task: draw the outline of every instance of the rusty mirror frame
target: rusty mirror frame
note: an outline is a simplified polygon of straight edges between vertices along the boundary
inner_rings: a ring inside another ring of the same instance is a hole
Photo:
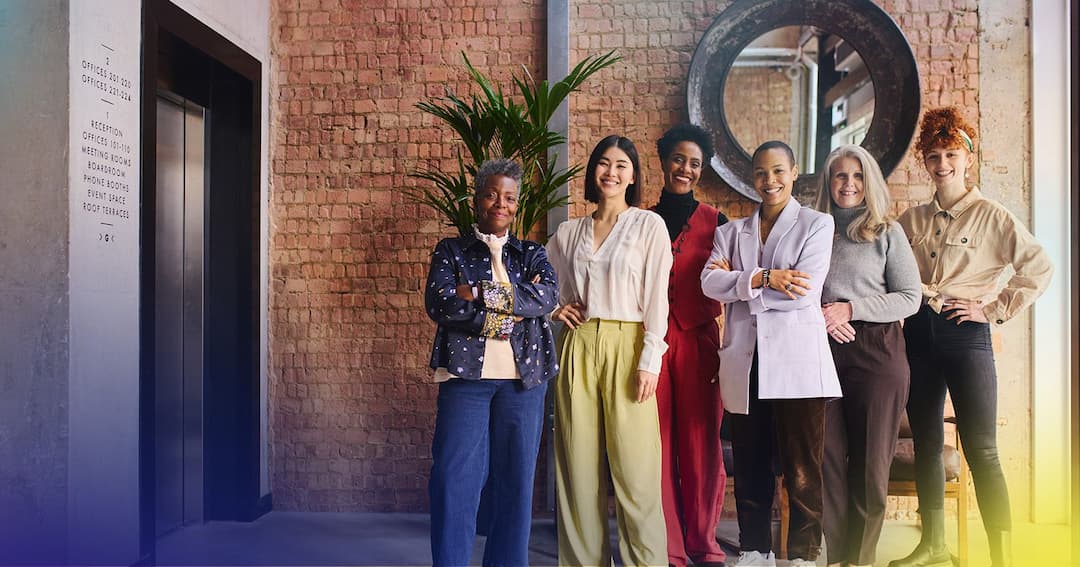
[[[715,152],[710,164],[723,181],[740,194],[756,202],[761,201],[753,188],[751,176],[751,156],[743,149],[730,130],[724,108],[724,89],[734,61],[747,45],[766,32],[785,26],[812,26],[825,33],[834,34],[850,44],[867,65],[875,94],[874,113],[862,145],[878,162],[885,176],[889,175],[904,157],[913,137],[920,111],[921,91],[918,69],[911,46],[892,17],[870,0],[737,0],[716,17],[698,44],[691,61],[687,81],[687,99],[689,119],[712,133]],[[793,192],[804,203],[816,195],[820,172],[798,175]]]

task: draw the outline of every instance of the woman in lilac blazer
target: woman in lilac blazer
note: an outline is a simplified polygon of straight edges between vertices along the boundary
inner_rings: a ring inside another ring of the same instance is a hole
[[[771,537],[771,512],[774,487],[771,456],[778,451],[791,507],[788,553],[792,565],[812,565],[820,551],[822,528],[822,473],[825,401],[841,395],[821,309],[821,286],[829,270],[834,226],[832,217],[801,205],[790,195],[798,170],[792,150],[784,142],[765,142],[753,155],[753,184],[763,202],[749,217],[733,221],[716,229],[711,257],[701,276],[704,295],[728,305],[726,327],[720,353],[719,381],[724,406],[731,414],[735,475],[735,498],[740,531],[740,565],[774,565]]]

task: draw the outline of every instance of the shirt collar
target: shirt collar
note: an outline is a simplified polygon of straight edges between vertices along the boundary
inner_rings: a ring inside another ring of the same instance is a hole
[[[486,234],[479,230],[478,226],[474,223],[473,228],[474,234],[477,238],[490,246],[493,244],[500,246],[505,245],[509,239],[510,233],[509,231],[501,237],[490,234]]]
[[[473,228],[461,236],[463,248],[468,248],[475,245],[483,245],[487,249],[487,244],[477,237],[478,231],[473,224]],[[512,247],[520,252],[524,249],[521,241],[509,230],[506,239],[505,245]]]
[[[961,215],[973,204],[977,201],[983,198],[978,187],[972,187],[961,199],[948,209],[943,209],[939,204],[936,194],[932,201],[933,211],[935,215],[939,213],[943,212],[953,218],[957,218]]]

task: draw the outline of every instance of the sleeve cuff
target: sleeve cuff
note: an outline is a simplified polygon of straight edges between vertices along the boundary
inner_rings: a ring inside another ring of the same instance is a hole
[[[506,314],[512,314],[514,305],[514,296],[512,284],[492,281],[488,280],[483,280],[479,282],[480,286],[480,296],[486,309]]]
[[[502,340],[508,340],[513,330],[515,322],[513,316],[506,314],[493,311],[488,311],[480,334],[486,337]]]
[[[737,287],[736,293],[740,300],[747,301],[753,300],[761,295],[762,289],[760,288],[756,289],[752,287],[752,283],[754,276],[763,271],[763,268],[757,267],[756,268],[742,272],[736,283]]]
[[[986,319],[990,324],[997,325],[1003,324],[1010,319],[1009,318],[1001,307],[1001,303],[996,302],[983,306],[983,313]]]
[[[865,315],[863,312],[863,304],[861,300],[853,300],[849,302],[851,310],[851,321],[860,321],[865,320]]]
[[[646,332],[638,366],[638,370],[659,374],[661,369],[663,357],[668,348],[666,342],[661,338]]]

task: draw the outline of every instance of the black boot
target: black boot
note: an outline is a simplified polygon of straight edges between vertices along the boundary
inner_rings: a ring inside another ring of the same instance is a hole
[[[905,558],[891,561],[888,567],[948,567],[952,565],[951,556],[945,544],[944,523],[944,509],[921,511],[922,523],[922,534],[920,542],[912,553]]]
[[[1010,531],[991,528],[987,530],[988,540],[992,567],[1012,567],[1011,533]]]

